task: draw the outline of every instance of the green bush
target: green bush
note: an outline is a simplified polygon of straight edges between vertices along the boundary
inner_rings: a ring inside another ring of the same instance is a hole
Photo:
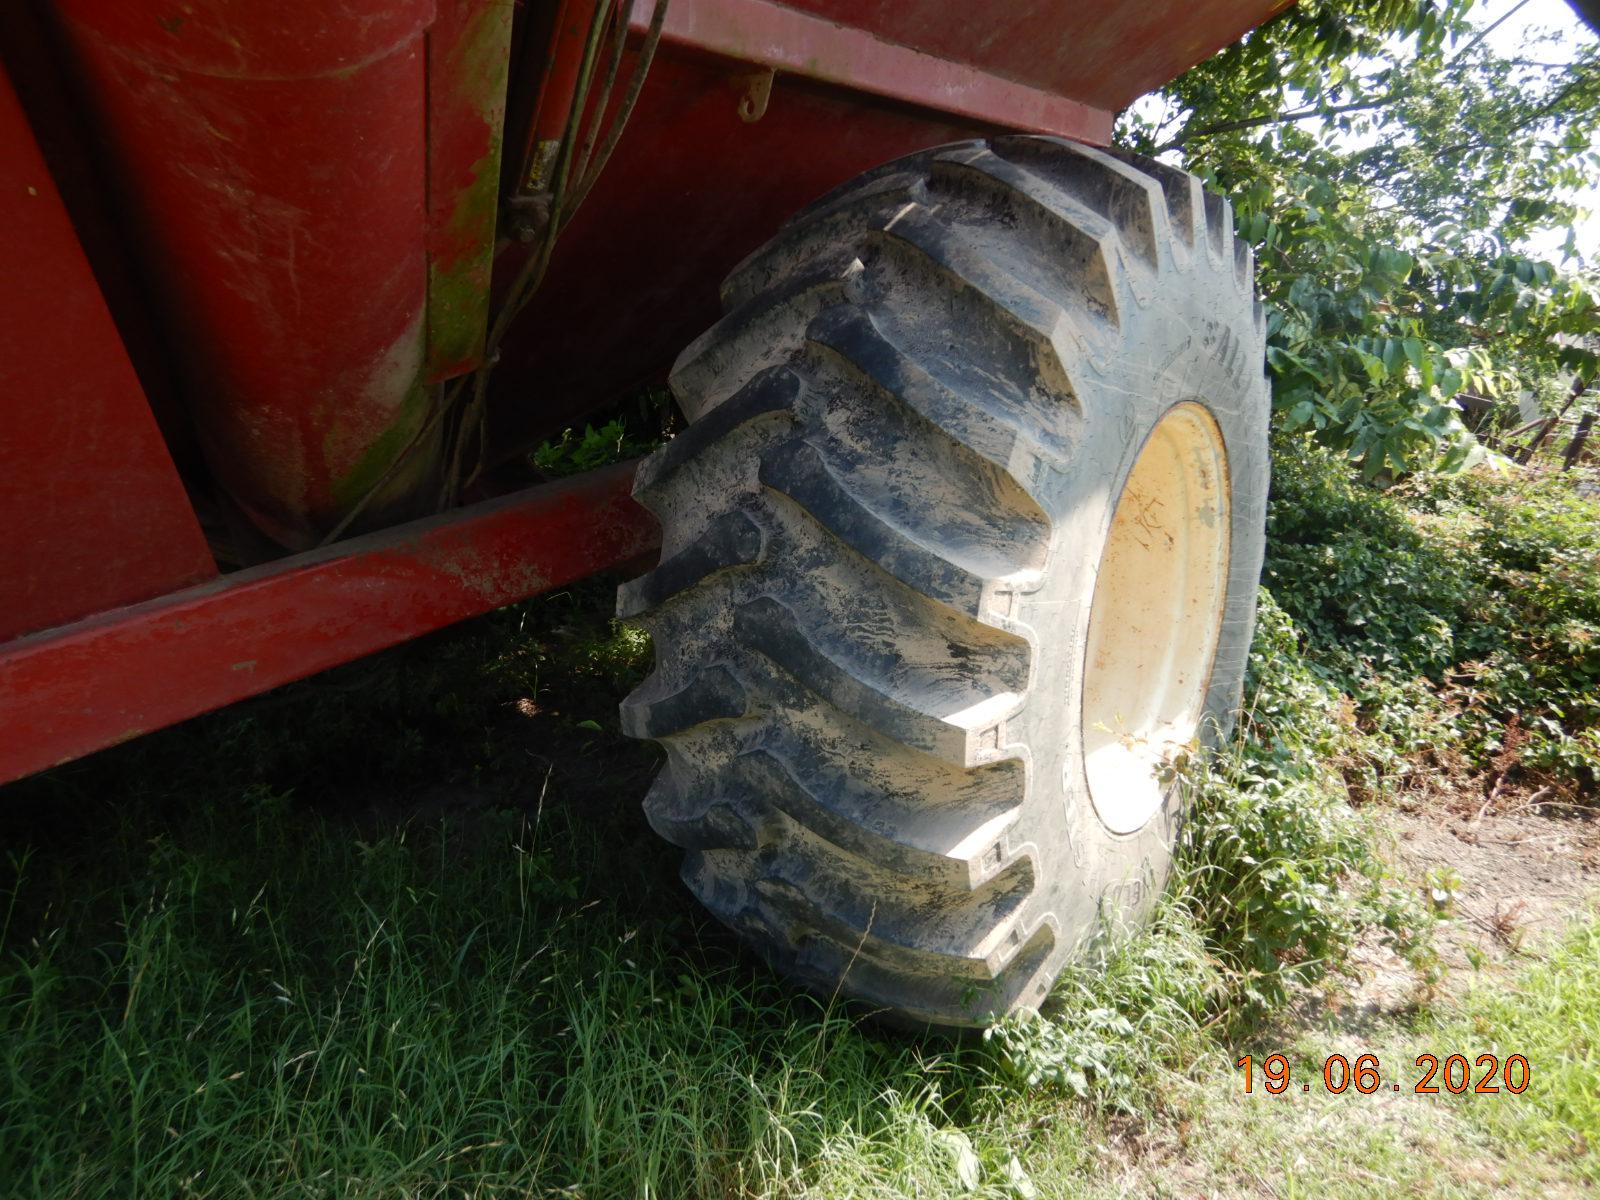
[[[1314,671],[1351,697],[1362,729],[1376,735],[1379,773],[1407,770],[1397,757],[1426,749],[1460,755],[1471,771],[1504,770],[1510,765],[1591,796],[1600,788],[1600,505],[1577,495],[1564,475],[1498,474],[1485,468],[1464,475],[1418,477],[1386,492],[1357,481],[1342,458],[1297,439],[1280,438],[1276,445],[1264,584],[1303,634],[1305,657]]]
[[[551,477],[563,477],[578,474],[650,452],[658,444],[655,440],[634,438],[621,419],[614,419],[602,424],[599,428],[586,424],[581,434],[572,428],[565,429],[558,437],[543,443],[531,453],[531,462],[544,474]]]
[[[1299,652],[1297,628],[1268,593],[1262,593],[1241,728],[1228,748],[1200,770],[1179,862],[1191,907],[1208,932],[1213,954],[1226,969],[1236,1017],[1254,1017],[1281,1003],[1293,986],[1314,981],[1342,964],[1355,940],[1368,928],[1381,927],[1399,950],[1421,949],[1426,917],[1409,894],[1391,885],[1369,821],[1350,805],[1344,774],[1359,773],[1374,753],[1372,742],[1349,723],[1345,702]]]
[[[1357,480],[1342,457],[1298,439],[1281,439],[1275,449],[1263,582],[1305,636],[1311,656],[1344,685],[1380,672],[1389,676],[1425,675],[1437,680],[1472,647],[1471,618],[1483,605],[1482,585],[1455,529],[1443,523],[1423,527],[1401,501]],[[1468,630],[1466,646],[1458,638],[1461,630]]]
[[[998,1022],[986,1032],[1012,1077],[1026,1087],[1053,1086],[1073,1096],[1113,1108],[1134,1109],[1155,1068],[1180,1062],[1201,1044],[1206,1020],[1228,1001],[1228,993],[1210,946],[1188,905],[1181,898],[1164,902],[1150,926],[1135,938],[1114,944],[1103,957],[1068,965],[1043,1012],[1021,1011]]]
[[[1477,512],[1482,522],[1480,559],[1492,600],[1484,619],[1497,635],[1496,643],[1472,669],[1478,687],[1490,696],[1491,708],[1506,721],[1515,718],[1524,737],[1516,748],[1521,765],[1572,781],[1590,794],[1600,793],[1600,505],[1576,495],[1561,474],[1529,478],[1514,487],[1475,475],[1449,486],[1450,503]],[[1480,732],[1487,751],[1502,748],[1492,727]]]

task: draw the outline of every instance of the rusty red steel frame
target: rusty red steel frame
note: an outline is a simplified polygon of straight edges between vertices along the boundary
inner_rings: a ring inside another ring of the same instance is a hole
[[[655,523],[629,500],[625,466],[408,522],[428,506],[424,483],[440,386],[480,366],[491,301],[529,253],[499,222],[500,206],[566,122],[593,0],[281,0],[209,0],[176,8],[162,0],[28,0],[0,19],[0,388],[8,402],[0,461],[0,783],[652,552]],[[1014,0],[977,9],[955,0],[670,0],[658,55],[616,154],[557,245],[545,284],[500,345],[489,398],[490,445],[509,460],[545,433],[663,373],[675,353],[716,316],[720,278],[803,204],[863,170],[928,145],[995,132],[1037,132],[1107,143],[1115,111],[1284,7],[1286,0]],[[220,573],[207,544],[219,511],[248,521],[290,554],[260,566]],[[312,550],[362,496],[367,533]],[[636,0],[622,76],[632,71],[654,0]]]
[[[249,696],[651,553],[660,537],[653,520],[630,499],[632,464],[624,464],[338,544],[9,643],[0,654],[0,778],[18,777]]]

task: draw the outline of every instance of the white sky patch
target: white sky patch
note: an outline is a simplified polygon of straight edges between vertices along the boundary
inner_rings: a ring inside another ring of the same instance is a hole
[[[1595,36],[1564,0],[1528,0],[1518,8],[1518,0],[1489,0],[1477,15],[1476,25],[1483,27],[1515,8],[1504,24],[1493,30],[1484,42],[1500,56],[1516,59],[1541,32],[1554,33],[1558,40],[1538,46],[1540,61],[1571,62],[1582,47],[1594,43]],[[1592,266],[1600,256],[1600,181],[1592,181],[1588,186],[1563,196],[1586,210],[1575,225],[1578,256]],[[1518,249],[1531,257],[1560,260],[1566,231],[1548,229],[1518,243]]]

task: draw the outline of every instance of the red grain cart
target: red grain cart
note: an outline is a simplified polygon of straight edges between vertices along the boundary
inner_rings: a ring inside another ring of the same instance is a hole
[[[1282,7],[1282,0],[1022,1],[976,8],[946,0],[382,0],[42,0],[0,13],[0,380],[8,412],[0,459],[0,780],[16,778],[658,550],[659,566],[622,587],[618,606],[655,635],[657,670],[623,707],[624,729],[662,742],[668,759],[646,803],[655,827],[687,851],[683,876],[708,906],[798,979],[922,1020],[964,1025],[1039,999],[1071,954],[1146,910],[1160,889],[1181,804],[1176,759],[1220,736],[1237,702],[1260,561],[1266,465],[1261,313],[1226,203],[1176,169],[1107,149],[1114,113]],[[526,451],[542,437],[668,371],[689,429],[645,461],[530,488]]]

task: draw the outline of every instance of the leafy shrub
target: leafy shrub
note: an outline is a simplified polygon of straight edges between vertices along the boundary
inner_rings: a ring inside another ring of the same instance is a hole
[[[1514,486],[1476,475],[1444,486],[1445,505],[1473,510],[1483,522],[1475,567],[1482,572],[1491,601],[1482,616],[1495,641],[1480,664],[1471,664],[1468,673],[1489,701],[1487,716],[1516,722],[1526,735],[1517,750],[1523,767],[1564,777],[1590,794],[1600,792],[1600,505],[1576,495],[1560,474],[1527,477]],[[1500,750],[1497,727],[1490,725],[1474,730],[1486,753]]]
[[[1458,644],[1458,634],[1483,603],[1482,588],[1456,529],[1442,525],[1425,529],[1399,500],[1356,481],[1342,457],[1297,439],[1280,438],[1276,446],[1263,578],[1273,597],[1306,636],[1310,652],[1346,686],[1379,672],[1392,677],[1422,674],[1437,679],[1471,647]]]
[[[552,477],[564,477],[584,472],[647,453],[660,443],[658,439],[637,438],[630,433],[623,420],[614,418],[597,428],[586,424],[581,434],[571,428],[566,429],[556,438],[543,443],[533,451],[531,458],[533,465],[546,475]]]
[[[600,425],[586,424],[581,433],[571,427],[535,448],[529,456],[530,464],[546,478],[561,478],[651,453],[682,425],[670,392],[660,386],[648,386],[635,391],[601,414],[607,418]]]
[[[1405,770],[1396,758],[1426,747],[1460,753],[1473,770],[1488,770],[1506,753],[1521,768],[1559,779],[1582,793],[1600,790],[1600,760],[1594,751],[1600,719],[1600,506],[1577,495],[1560,474],[1502,476],[1483,469],[1466,475],[1419,477],[1387,492],[1356,482],[1344,460],[1297,439],[1278,439],[1263,583],[1304,635],[1306,657],[1312,669],[1351,697],[1362,729],[1375,736],[1376,763],[1388,753],[1388,770]]]
[[[1201,1040],[1204,1021],[1227,998],[1220,973],[1204,936],[1186,905],[1168,901],[1140,937],[1114,945],[1103,958],[1071,964],[1059,980],[1043,1013],[1023,1010],[1006,1017],[986,1032],[1013,1078],[1028,1087],[1051,1085],[1073,1096],[1115,1108],[1132,1108],[1154,1066],[1179,1061]]]
[[[1295,984],[1312,982],[1339,965],[1365,929],[1381,926],[1397,949],[1420,947],[1424,916],[1412,898],[1390,885],[1369,824],[1351,805],[1338,768],[1357,769],[1372,752],[1371,743],[1350,724],[1343,699],[1300,654],[1295,624],[1265,592],[1261,598],[1241,729],[1231,745],[1196,775],[1190,819],[1179,859],[1188,887],[1188,901],[1209,934],[1212,951],[1229,975],[1229,994],[1241,1017],[1254,1016],[1279,1003]]]

